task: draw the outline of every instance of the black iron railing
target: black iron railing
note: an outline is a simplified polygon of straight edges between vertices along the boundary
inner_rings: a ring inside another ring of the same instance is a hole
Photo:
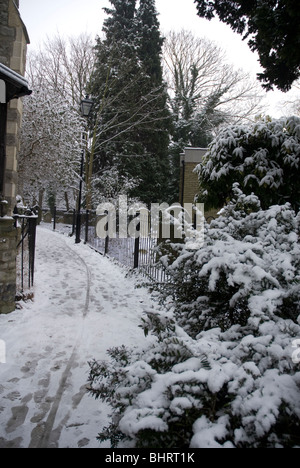
[[[157,232],[153,232],[153,228],[148,228],[145,220],[141,214],[137,212],[136,231],[141,234],[135,238],[131,237],[122,238],[117,235],[113,237],[108,236],[101,238],[97,236],[97,224],[101,218],[107,218],[107,226],[103,229],[109,233],[108,224],[107,211],[98,216],[95,211],[88,210],[80,212],[81,220],[81,226],[80,239],[101,254],[106,255],[116,260],[124,266],[138,270],[153,283],[160,285],[166,285],[172,280],[159,260],[159,247],[161,246],[163,235],[161,224],[156,227]],[[55,209],[52,221],[53,230],[56,230],[72,236],[75,232],[76,228],[76,220],[75,211],[66,213]],[[174,226],[171,230],[174,236]],[[210,218],[206,221],[210,221],[214,218]],[[119,224],[116,219],[116,226]]]
[[[15,214],[14,217],[15,221],[15,225],[19,230],[19,240],[17,246],[17,292],[23,294],[26,290],[30,290],[34,283],[35,252],[36,240],[36,235],[37,217],[35,214],[25,215],[21,215]]]

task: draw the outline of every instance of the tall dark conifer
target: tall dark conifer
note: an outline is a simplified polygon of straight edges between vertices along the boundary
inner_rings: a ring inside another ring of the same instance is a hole
[[[138,11],[136,7],[136,0],[109,0],[113,8],[105,10],[108,15],[103,28],[105,40],[98,39],[96,48],[97,58],[95,70],[91,82],[90,91],[96,98],[97,104],[95,110],[98,118],[95,124],[97,136],[95,148],[95,170],[101,177],[101,171],[110,167],[118,170],[119,174],[137,181],[136,187],[129,195],[138,198],[147,203],[165,200],[168,168],[168,144],[169,138],[168,125],[167,94],[162,77],[161,56],[163,40],[160,34],[154,0],[140,0]]]
[[[169,167],[168,152],[170,128],[170,116],[167,105],[167,93],[166,86],[163,80],[162,59],[162,48],[164,40],[161,36],[157,10],[156,11],[155,0],[140,0],[136,18],[138,54],[145,76],[143,85],[145,94],[152,92],[157,98],[149,102],[149,110],[153,118],[152,125],[141,129],[139,139],[142,143],[148,155],[148,159],[142,160],[142,165],[148,173],[147,176],[147,198],[150,203],[156,195],[156,200],[164,201],[168,201]],[[146,169],[150,163],[150,169]]]
[[[134,21],[136,9],[136,0],[110,0],[110,2],[114,7],[113,9],[107,8],[103,8],[108,17],[104,22],[103,31],[106,35],[106,41],[120,41],[121,43],[125,43],[134,42]]]
[[[161,59],[163,42],[164,42],[160,32],[160,25],[158,19],[158,15],[155,6],[155,0],[140,0],[140,4],[137,13],[137,29],[138,51],[140,59],[142,62],[143,66],[153,85],[161,86],[162,82],[162,68]]]
[[[96,102],[94,113],[95,118],[93,124],[96,136],[94,163],[94,172],[101,185],[102,172],[114,168],[120,169],[126,156],[136,153],[136,145],[132,137],[132,128],[134,124],[134,115],[136,107],[132,105],[136,100],[136,77],[139,72],[134,42],[136,33],[134,28],[135,24],[136,0],[109,0],[113,7],[104,9],[108,16],[104,22],[103,29],[105,36],[103,40],[98,36],[96,48],[96,62],[94,72],[90,84],[90,91]],[[128,175],[134,177],[134,173]]]

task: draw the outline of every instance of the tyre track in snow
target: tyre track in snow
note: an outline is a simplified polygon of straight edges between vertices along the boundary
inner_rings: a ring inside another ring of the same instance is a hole
[[[91,274],[88,266],[84,260],[76,251],[72,249],[66,244],[65,245],[66,249],[73,255],[75,254],[85,268],[87,276],[87,282],[85,296],[85,303],[82,312],[81,320],[82,320],[81,326],[70,357],[60,380],[59,387],[54,398],[54,400],[46,421],[42,425],[42,432],[38,431],[38,436],[33,430],[29,448],[49,448],[50,443],[58,440],[59,434],[55,433],[54,441],[52,438],[53,430],[57,414],[61,404],[64,395],[67,388],[69,379],[71,376],[71,370],[75,366],[78,356],[78,348],[80,344],[84,326],[85,319],[88,313],[90,301],[91,279]],[[63,420],[65,425],[70,416],[68,412]],[[62,428],[61,426],[60,433]]]

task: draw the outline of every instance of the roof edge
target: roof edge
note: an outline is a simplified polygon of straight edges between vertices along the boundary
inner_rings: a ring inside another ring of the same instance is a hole
[[[19,9],[19,8],[16,4],[14,0],[13,0],[13,4],[16,10],[19,17],[20,21],[22,25],[23,30],[27,44],[28,46],[30,43],[30,39],[27,28],[25,24],[22,19]]]
[[[31,93],[33,92],[29,89],[29,85],[27,80],[22,76],[17,73],[11,69],[0,63],[0,79],[2,79],[6,82],[12,85],[18,89],[18,93],[13,97],[20,97],[33,94]]]

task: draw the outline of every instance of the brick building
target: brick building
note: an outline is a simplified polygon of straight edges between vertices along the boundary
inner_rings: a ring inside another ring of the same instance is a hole
[[[186,203],[194,203],[195,199],[199,192],[199,182],[197,174],[194,171],[197,165],[201,163],[204,156],[207,150],[200,148],[185,148],[185,152],[181,154],[180,163],[181,167],[180,176],[180,202],[182,206]]]
[[[18,0],[0,0],[0,313],[8,313],[15,309],[16,277],[16,253],[17,233],[12,216],[16,202],[17,172],[17,160],[19,145],[19,134],[22,117],[22,102],[21,97],[31,94],[27,82],[24,78],[27,47],[29,40],[26,28],[20,16]]]
[[[180,202],[183,207],[185,203],[189,204],[195,202],[195,200],[199,194],[199,182],[198,175],[194,171],[197,165],[201,163],[205,154],[207,151],[207,149],[201,148],[185,148],[185,152],[181,154],[180,165]],[[207,220],[211,219],[217,216],[218,209],[207,211],[205,213]],[[197,200],[200,202],[202,200]]]

